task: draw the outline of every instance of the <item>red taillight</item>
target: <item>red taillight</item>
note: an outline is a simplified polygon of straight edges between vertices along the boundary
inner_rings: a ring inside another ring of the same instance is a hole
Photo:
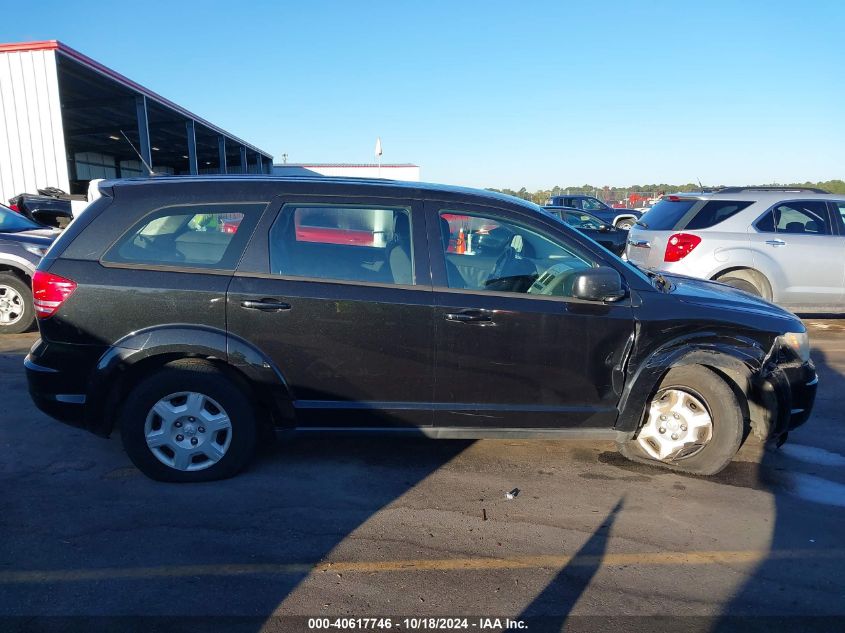
[[[670,195],[665,197],[672,202],[677,202],[681,200],[682,199],[678,196],[674,195]]]
[[[682,259],[691,252],[694,248],[700,244],[701,238],[696,235],[683,233],[676,233],[671,236],[667,243],[664,258],[664,262],[676,262]]]
[[[20,212],[18,205],[14,204],[10,204],[9,207],[12,211],[19,212]]]
[[[62,304],[75,290],[77,286],[76,282],[47,272],[36,271],[32,283],[35,310],[38,318],[47,318],[53,316],[58,310]]]

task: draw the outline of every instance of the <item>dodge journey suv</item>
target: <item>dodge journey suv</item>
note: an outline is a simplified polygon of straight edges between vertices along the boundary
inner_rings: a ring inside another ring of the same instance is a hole
[[[107,437],[117,428],[129,458],[149,477],[172,481],[201,481],[231,476],[246,466],[267,431],[386,431],[446,438],[540,437],[614,439],[626,457],[689,473],[712,474],[723,468],[750,434],[780,442],[811,414],[817,381],[805,328],[795,316],[763,300],[722,284],[640,271],[530,203],[490,192],[392,181],[219,176],[102,182],[102,195],[56,242],[33,275],[34,300],[41,336],[25,360],[31,397],[45,413]]]

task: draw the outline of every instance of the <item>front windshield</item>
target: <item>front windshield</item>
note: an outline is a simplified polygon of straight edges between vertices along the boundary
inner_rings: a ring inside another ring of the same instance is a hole
[[[42,227],[23,216],[3,206],[0,206],[0,232],[5,232],[10,233],[36,229],[42,228]]]
[[[565,222],[571,226],[581,229],[586,229],[599,230],[603,223],[598,218],[586,213],[581,213],[571,212],[565,214]]]

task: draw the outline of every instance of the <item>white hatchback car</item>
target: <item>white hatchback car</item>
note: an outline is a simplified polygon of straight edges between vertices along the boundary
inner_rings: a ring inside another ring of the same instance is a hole
[[[767,299],[797,312],[845,313],[845,195],[833,195],[817,189],[730,187],[710,193],[682,193],[666,196],[645,214],[630,231],[626,251],[627,259],[639,267],[723,282]]]

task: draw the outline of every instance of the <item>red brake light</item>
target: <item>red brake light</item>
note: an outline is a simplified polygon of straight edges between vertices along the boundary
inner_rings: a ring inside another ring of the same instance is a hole
[[[48,318],[54,315],[63,303],[75,290],[77,286],[76,282],[47,272],[36,271],[32,283],[35,310],[38,318]]]
[[[696,247],[700,244],[701,238],[696,235],[683,233],[676,233],[671,236],[667,242],[664,258],[664,262],[676,262],[682,259],[692,251]]]
[[[9,207],[12,211],[19,212],[20,212],[18,205],[14,204],[10,204]]]

